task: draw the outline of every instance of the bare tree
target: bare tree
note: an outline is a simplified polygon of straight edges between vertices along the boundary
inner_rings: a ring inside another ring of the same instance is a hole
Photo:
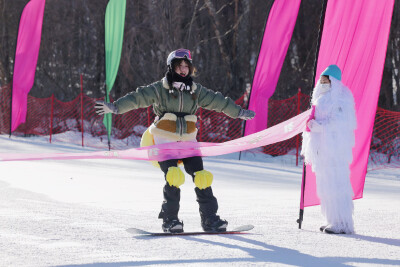
[[[273,0],[231,0],[227,1],[207,0],[186,1],[182,0],[165,0],[161,1],[147,0],[127,1],[124,39],[119,71],[111,95],[114,100],[139,86],[148,84],[163,77],[166,71],[166,58],[169,52],[178,48],[184,47],[192,50],[195,65],[198,71],[194,80],[211,89],[217,90],[235,99],[242,95],[253,77],[265,25]],[[50,97],[53,93],[58,100],[69,101],[77,97],[80,92],[80,75],[83,74],[83,88],[85,93],[96,98],[105,96],[105,85],[104,18],[108,0],[72,0],[66,1],[46,0],[40,51],[34,85],[30,94],[36,97]],[[275,93],[273,99],[283,99],[293,96],[300,87],[304,93],[310,93],[315,63],[315,56],[322,4],[318,1],[304,0],[301,4],[297,20]],[[0,85],[9,84],[12,80],[13,68],[19,21],[23,8],[30,0],[0,0]],[[400,25],[399,21],[400,3],[396,0],[379,104],[386,109],[400,110],[400,54]]]

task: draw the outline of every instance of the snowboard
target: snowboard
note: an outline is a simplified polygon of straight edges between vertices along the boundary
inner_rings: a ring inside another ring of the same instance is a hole
[[[134,235],[143,236],[180,236],[201,235],[208,235],[239,234],[244,234],[248,231],[252,230],[255,227],[252,225],[242,225],[231,230],[219,232],[209,232],[201,231],[187,232],[177,233],[155,232],[151,232],[136,228],[130,228],[126,229],[127,232]]]

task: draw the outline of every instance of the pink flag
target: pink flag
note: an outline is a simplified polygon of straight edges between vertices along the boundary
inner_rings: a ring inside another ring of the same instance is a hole
[[[357,129],[355,133],[356,141],[353,151],[353,162],[351,166],[351,181],[355,199],[362,198],[373,126],[379,94],[393,10],[394,0],[360,0],[356,1],[340,0],[329,0],[327,7],[317,66],[317,80],[323,70],[331,64],[336,64],[342,71],[342,81],[352,92],[356,103],[357,123]],[[306,180],[304,196],[304,201],[301,206],[319,205],[319,200],[316,194],[316,185],[315,176],[312,172],[311,166],[307,166],[306,173]]]
[[[268,100],[274,93],[290,41],[295,24],[301,0],[275,0],[269,14],[262,42],[251,90],[251,94],[248,108],[256,112],[256,115],[254,119],[246,122],[245,132],[245,136],[265,129],[267,127],[268,109]]]
[[[22,14],[20,22],[18,35],[14,69],[13,80],[12,105],[12,114],[11,131],[14,131],[20,124],[25,122],[27,110],[27,96],[33,84],[35,75],[35,71],[39,52],[41,36],[45,0],[31,0],[25,7]]]

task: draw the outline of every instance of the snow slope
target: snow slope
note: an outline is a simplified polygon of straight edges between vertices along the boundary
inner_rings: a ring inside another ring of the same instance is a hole
[[[355,200],[355,228],[357,233],[353,235],[329,235],[319,232],[319,226],[325,224],[318,206],[306,208],[303,229],[299,230],[296,221],[298,217],[301,179],[301,167],[296,167],[294,156],[274,157],[249,152],[243,153],[240,162],[237,154],[205,158],[205,168],[214,174],[213,190],[219,202],[219,214],[233,227],[245,224],[252,224],[256,227],[248,235],[234,235],[170,237],[136,237],[126,232],[126,228],[135,227],[153,231],[161,231],[161,221],[157,219],[162,199],[163,176],[160,171],[147,162],[120,160],[92,160],[0,162],[0,266],[172,266],[385,266],[400,266],[400,169],[387,169],[368,173],[363,200]],[[19,138],[0,135],[0,153],[15,152],[79,152],[93,150],[63,143],[49,144],[45,138]],[[191,178],[186,175],[186,182],[182,187],[180,219],[184,221],[186,231],[200,230],[200,221]]]

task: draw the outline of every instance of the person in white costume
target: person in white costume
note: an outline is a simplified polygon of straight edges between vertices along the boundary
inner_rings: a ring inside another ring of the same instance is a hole
[[[322,214],[326,217],[327,224],[320,228],[321,232],[332,234],[350,234],[354,233],[353,213],[353,192],[350,180],[350,165],[353,159],[352,153],[352,149],[355,143],[355,136],[354,132],[357,126],[355,111],[355,104],[353,96],[351,92],[341,81],[341,71],[337,65],[330,65],[321,75],[319,80],[313,91],[312,96],[311,104],[315,109],[314,118],[307,122],[308,131],[303,132],[303,144],[301,153],[304,157],[306,164],[311,164],[312,170],[316,175],[317,193],[320,200]]]

